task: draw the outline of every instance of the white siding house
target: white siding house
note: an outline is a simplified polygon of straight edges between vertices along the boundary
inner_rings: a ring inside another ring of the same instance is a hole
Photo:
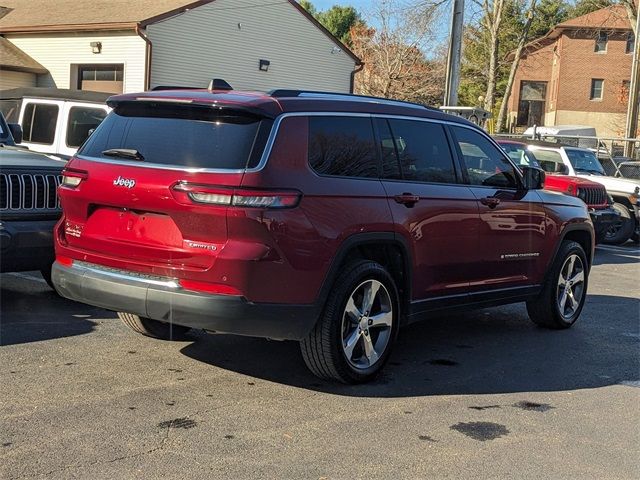
[[[132,32],[83,32],[79,34],[69,33],[17,34],[6,34],[7,39],[47,69],[49,73],[38,76],[37,87],[78,88],[78,68],[82,65],[122,65],[124,72],[124,92],[141,91],[145,89],[145,66],[146,44],[142,38]],[[91,42],[101,42],[101,54],[92,53]]]
[[[288,2],[264,2],[266,5],[256,7],[256,0],[218,0],[147,26],[148,36],[153,46],[150,85],[206,86],[212,77],[222,78],[238,89],[268,90],[274,88],[295,88],[328,91],[349,92],[351,73],[355,67],[353,58],[349,55],[296,8]],[[267,72],[259,70],[259,60],[270,61]]]
[[[292,0],[141,0],[111,0],[97,3],[89,0],[1,0],[4,8],[0,9],[0,39],[38,66],[39,71],[15,72],[0,60],[0,89],[22,86],[33,86],[121,92],[135,92],[161,85],[206,87],[212,78],[223,78],[236,89],[260,90],[291,88],[346,92],[351,90],[354,70],[360,65],[359,59]]]

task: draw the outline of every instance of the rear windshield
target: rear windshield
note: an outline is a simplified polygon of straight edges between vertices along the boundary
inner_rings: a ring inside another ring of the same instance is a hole
[[[126,161],[127,159],[103,154],[106,150],[117,149],[136,150],[145,163],[178,166],[188,168],[241,169],[254,167],[259,163],[272,124],[271,120],[235,110],[215,109],[211,107],[175,106],[156,104],[125,104],[119,106],[103,121],[77,153],[83,156]]]

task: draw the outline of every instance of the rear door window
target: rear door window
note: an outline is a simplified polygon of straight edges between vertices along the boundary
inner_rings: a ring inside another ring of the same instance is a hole
[[[456,183],[456,177],[452,154],[449,145],[444,129],[440,124],[422,121],[404,120],[390,120],[389,122],[394,139],[401,170],[404,180],[433,183]]]
[[[50,104],[28,103],[25,107],[22,124],[23,134],[23,142],[27,142],[50,145],[54,143],[57,120],[59,109],[57,105]]]
[[[308,159],[311,167],[317,174],[335,176],[369,178],[379,178],[376,148],[371,118],[367,117],[351,117],[311,116],[309,120],[309,136]]]
[[[273,121],[243,111],[227,109],[214,110],[209,107],[125,104],[117,107],[99,126],[79,151],[78,155],[113,160],[127,160],[104,154],[106,150],[119,149],[136,150],[145,163],[178,166],[189,168],[230,169],[234,170],[255,167],[259,164]]]

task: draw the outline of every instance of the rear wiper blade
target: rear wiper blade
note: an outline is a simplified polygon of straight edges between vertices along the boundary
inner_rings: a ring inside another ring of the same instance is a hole
[[[144,161],[144,156],[139,152],[135,149],[115,148],[113,149],[109,149],[102,151],[102,154],[106,156],[118,157],[123,158]]]

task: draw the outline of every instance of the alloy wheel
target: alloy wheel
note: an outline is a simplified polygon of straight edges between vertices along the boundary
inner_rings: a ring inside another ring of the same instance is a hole
[[[580,257],[575,254],[571,254],[565,261],[559,275],[557,289],[557,303],[560,313],[564,319],[569,320],[576,312],[580,306],[584,295],[585,277],[584,265]]]
[[[346,304],[342,321],[342,333],[341,342],[345,356],[349,363],[358,370],[366,369],[377,363],[385,352],[391,337],[394,312],[390,294],[384,284],[376,280],[371,279],[363,282],[354,289]]]

